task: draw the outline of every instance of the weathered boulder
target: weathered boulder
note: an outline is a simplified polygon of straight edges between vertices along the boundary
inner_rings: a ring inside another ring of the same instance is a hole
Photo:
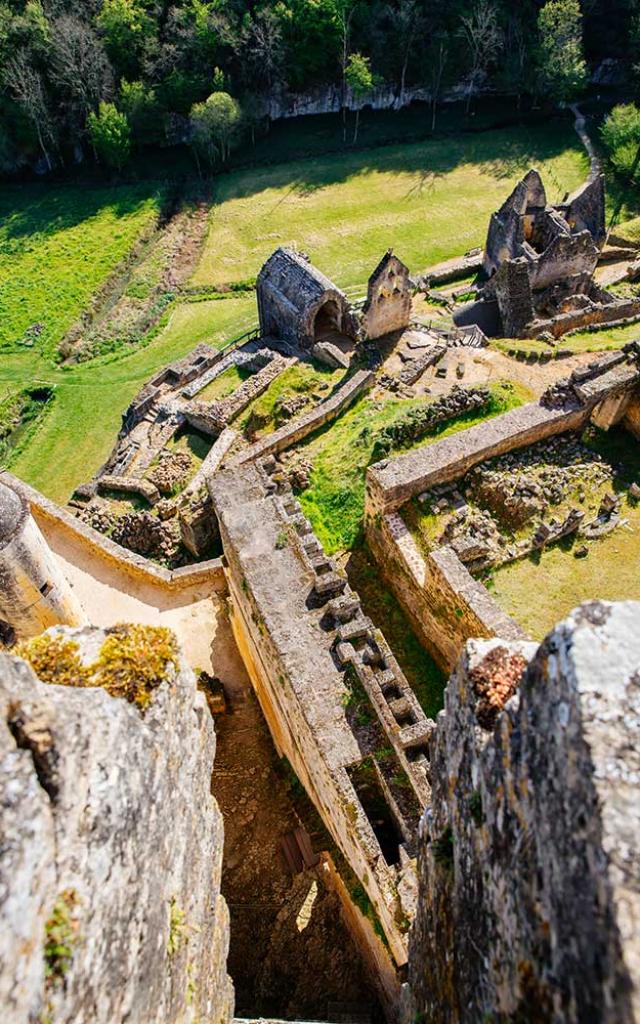
[[[577,609],[536,650],[533,644],[470,641],[446,691],[446,709],[439,717],[431,751],[432,802],[422,821],[419,842],[419,910],[410,939],[410,982],[414,1003],[412,1012],[431,1022],[523,1021],[622,1024],[640,1019],[640,755],[637,741],[640,718],[640,603],[589,603]]]
[[[174,1024],[199,1021],[221,1024],[232,1016],[233,990],[226,972],[228,913],[220,892],[223,822],[209,787],[216,743],[212,722],[191,670],[181,661],[170,667],[145,711],[97,686],[50,685],[39,681],[25,661],[0,654],[0,1004],[7,1024],[47,1021],[63,1024]],[[99,629],[63,632],[78,641],[82,661],[95,659],[105,636]]]

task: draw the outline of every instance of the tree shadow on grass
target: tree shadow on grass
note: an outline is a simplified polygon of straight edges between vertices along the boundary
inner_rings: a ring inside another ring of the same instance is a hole
[[[46,237],[78,226],[109,208],[117,219],[135,214],[145,202],[157,195],[158,190],[151,183],[139,185],[93,186],[52,185],[44,183],[5,187],[0,198],[0,233],[9,243],[30,236]]]
[[[263,167],[225,171],[216,178],[216,198],[218,202],[247,198],[266,190],[287,188],[290,192],[302,196],[310,195],[322,188],[374,173],[403,173],[416,175],[416,182],[410,186],[409,194],[432,190],[437,180],[456,169],[473,166],[482,173],[501,180],[524,174],[531,167],[559,156],[570,149],[579,150],[580,144],[566,120],[557,119],[544,125],[503,128],[477,133],[381,147],[370,150],[358,150],[324,154],[317,157]]]

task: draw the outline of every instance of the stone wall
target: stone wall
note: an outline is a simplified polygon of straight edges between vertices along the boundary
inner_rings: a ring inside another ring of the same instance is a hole
[[[406,328],[410,324],[412,308],[412,292],[408,268],[389,249],[369,278],[366,303],[363,308],[362,325],[364,336],[370,340],[382,337],[390,333]]]
[[[209,484],[223,542],[234,634],[276,746],[287,757],[350,866],[363,885],[377,913],[397,964],[406,963],[406,928],[413,912],[412,859],[414,829],[429,792],[424,747],[434,725],[424,714],[383,637],[363,613],[359,600],[324,552],[289,489],[253,464],[218,474]],[[363,766],[377,788],[398,840],[394,850],[382,849],[379,831],[379,808],[373,816],[364,808],[354,776]],[[384,750],[384,760],[374,756]]]
[[[335,418],[362,394],[371,387],[375,380],[375,373],[362,370],[357,372],[336,390],[332,396],[306,413],[256,442],[238,456],[234,464],[241,465],[258,459],[270,454],[279,453],[299,441]]]
[[[267,389],[274,380],[293,364],[294,360],[275,354],[261,369],[244,381],[225,399],[208,403],[195,400],[184,405],[181,410],[188,422],[197,429],[210,436],[218,436],[225,427]]]
[[[522,406],[463,431],[390,460],[384,460],[369,468],[367,475],[366,511],[370,518],[378,512],[396,509],[411,498],[437,483],[451,481],[463,475],[470,468],[485,459],[560,433],[581,428],[586,423],[590,411],[576,404],[558,409],[549,409],[536,402]]]
[[[410,937],[411,1017],[439,1024],[487,1021],[626,1024],[640,1020],[640,960],[637,942],[640,925],[640,763],[637,746],[640,699],[640,605],[631,602],[615,605],[593,602],[578,609],[539,646],[498,641],[470,642],[450,681],[432,745],[433,797],[420,828],[418,915]],[[523,681],[510,697],[529,658]]]
[[[624,426],[640,441],[640,395],[636,394],[630,401],[626,409],[624,420]]]
[[[451,671],[457,660],[462,647],[469,638],[501,636],[510,639],[526,639],[526,634],[500,607],[484,586],[473,578],[450,547],[445,547],[423,556],[400,515],[393,512],[376,517],[367,530],[367,539],[381,572],[398,598],[420,640],[443,670]]]
[[[209,787],[216,743],[211,718],[191,672],[182,661],[157,688],[145,713],[98,687],[42,684],[23,661],[0,654],[0,833],[0,1001],[7,1024],[30,1024],[35,1021],[149,1024],[152,1020],[168,1024],[222,1024],[233,1017],[233,990],[226,972],[228,913],[220,892],[223,841],[222,820]],[[94,660],[105,634],[89,629],[63,635],[77,639],[84,660]]]
[[[549,319],[538,319],[519,335],[523,337],[536,337],[545,332],[551,333],[554,338],[558,338],[570,332],[603,325],[616,326],[634,322],[640,318],[640,299],[618,299],[607,304],[592,303],[583,309],[572,310]]]
[[[50,531],[63,533],[79,552],[86,551],[88,556],[97,554],[123,575],[123,589],[127,589],[124,580],[130,580],[133,586],[138,582],[164,586],[168,589],[186,589],[199,580],[205,581],[214,591],[223,592],[227,589],[221,559],[213,559],[170,571],[144,557],[126,549],[92,528],[73,515],[9,473],[0,474],[0,481],[5,478],[26,500],[36,523],[46,539]]]

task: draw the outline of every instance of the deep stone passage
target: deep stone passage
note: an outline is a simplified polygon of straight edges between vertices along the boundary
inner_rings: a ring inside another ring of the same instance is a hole
[[[213,789],[224,817],[225,837],[222,891],[228,903],[231,920],[231,938],[228,967],[236,989],[236,1016],[290,1019],[361,1020],[383,1021],[383,1016],[360,955],[344,923],[338,897],[326,887],[322,866],[292,876],[282,851],[281,839],[302,824],[308,829],[315,853],[325,848],[325,833],[307,820],[302,822],[294,804],[297,781],[286,772],[277,756],[251,684],[243,673],[234,672],[235,683],[224,680],[228,711],[216,720],[217,744]]]

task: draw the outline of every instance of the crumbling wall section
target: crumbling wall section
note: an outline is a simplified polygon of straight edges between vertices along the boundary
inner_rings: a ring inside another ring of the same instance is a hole
[[[389,249],[369,278],[366,303],[363,308],[362,327],[365,337],[372,340],[405,328],[409,325],[411,319],[412,303],[411,285],[408,268]]]
[[[367,530],[367,539],[381,572],[396,595],[421,641],[444,671],[451,671],[465,642],[470,638],[499,636],[511,639],[526,639],[526,634],[498,605],[484,586],[473,578],[450,547],[445,547],[424,556],[418,548],[401,516],[395,512],[377,517]]]
[[[413,1016],[440,1024],[475,1021],[552,1021],[562,1024],[597,1021],[607,1024],[629,1024],[640,1017],[640,962],[636,945],[640,920],[640,762],[636,740],[640,719],[640,604],[629,602],[616,605],[594,602],[576,610],[538,647],[499,640],[470,642],[447,688],[445,710],[439,717],[432,745],[433,796],[419,833],[419,910],[410,942],[410,984],[414,999]]]
[[[234,993],[226,972],[228,913],[220,892],[223,841],[222,820],[209,788],[216,744],[211,717],[191,671],[182,661],[157,688],[145,712],[97,687],[44,684],[23,661],[0,655],[0,830],[4,836],[0,853],[0,1000],[6,1020],[18,1024],[55,1019],[56,1024],[112,1024],[126,1020],[134,1024],[187,1024],[196,1020],[216,1024],[232,1019]],[[77,640],[82,657],[93,662],[105,637],[101,630],[62,633]]]

